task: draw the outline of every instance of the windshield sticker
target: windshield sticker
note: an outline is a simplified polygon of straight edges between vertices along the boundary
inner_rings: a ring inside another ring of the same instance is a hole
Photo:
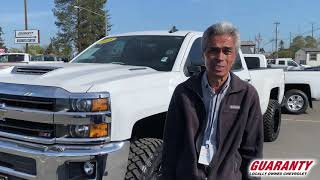
[[[163,57],[161,60],[161,62],[167,62],[168,58],[169,57]]]
[[[118,38],[108,38],[104,39],[98,42],[97,44],[103,44],[111,42],[116,40]]]

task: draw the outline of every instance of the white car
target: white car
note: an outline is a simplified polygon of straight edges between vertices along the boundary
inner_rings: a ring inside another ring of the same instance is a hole
[[[160,154],[162,142],[163,129],[167,111],[171,97],[176,86],[189,78],[192,74],[197,73],[203,69],[204,63],[201,52],[201,32],[185,31],[170,32],[162,31],[130,33],[107,37],[96,42],[73,59],[71,63],[51,64],[24,65],[12,67],[0,71],[0,153],[12,158],[1,159],[0,174],[27,179],[97,179],[101,180],[134,179],[151,179],[155,176],[161,160]],[[281,115],[280,105],[284,92],[284,74],[282,69],[266,70],[248,70],[240,50],[232,71],[242,79],[252,84],[258,91],[261,109],[264,114],[264,125],[265,141],[275,141],[280,131]]]
[[[305,67],[300,65],[291,58],[278,58],[276,59],[269,59],[268,62],[269,65],[274,68],[282,68],[288,70],[303,70],[304,68]]]

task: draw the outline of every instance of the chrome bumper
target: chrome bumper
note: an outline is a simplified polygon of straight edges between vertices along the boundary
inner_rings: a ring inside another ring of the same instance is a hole
[[[0,138],[0,152],[13,155],[34,159],[36,163],[36,175],[27,174],[8,167],[0,166],[0,174],[4,174],[10,176],[17,177],[29,180],[64,180],[69,179],[58,172],[66,172],[66,163],[73,162],[83,162],[97,160],[97,173],[98,177],[97,180],[113,180],[124,179],[126,170],[130,144],[129,141],[115,142],[102,145],[88,146],[79,146],[45,145],[38,145],[36,144]]]

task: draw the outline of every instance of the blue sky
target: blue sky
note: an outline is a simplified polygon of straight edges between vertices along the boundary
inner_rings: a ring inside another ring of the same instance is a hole
[[[274,38],[275,32],[275,27],[274,22],[280,22],[279,29],[279,38],[285,40],[287,46],[288,45],[290,34],[295,35],[303,33],[306,35],[311,35],[311,24],[314,23],[314,29],[320,28],[320,15],[319,10],[320,4],[319,0],[250,0],[223,0],[219,1],[215,0],[108,0],[106,7],[110,12],[112,27],[111,34],[123,33],[124,32],[146,30],[168,30],[172,25],[176,25],[179,30],[195,30],[202,31],[208,26],[218,21],[224,20],[232,22],[239,28],[241,36],[241,40],[254,40],[255,36],[260,32],[262,39],[262,46],[268,50],[272,49],[270,41]],[[55,25],[55,18],[52,12],[54,5],[53,0],[28,0],[28,29],[40,29],[40,45],[48,45],[51,37],[55,36],[57,29]],[[6,47],[21,47],[21,45],[14,44],[14,30],[24,30],[24,5],[23,0],[6,0],[1,3],[0,10],[0,26],[3,28]],[[320,30],[313,32],[317,39],[320,35]]]

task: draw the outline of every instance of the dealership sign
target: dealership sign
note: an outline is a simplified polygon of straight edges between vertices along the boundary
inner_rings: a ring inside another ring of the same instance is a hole
[[[31,44],[36,44],[40,43],[40,37],[39,30],[16,30],[15,33],[15,43],[20,44],[30,43]]]

